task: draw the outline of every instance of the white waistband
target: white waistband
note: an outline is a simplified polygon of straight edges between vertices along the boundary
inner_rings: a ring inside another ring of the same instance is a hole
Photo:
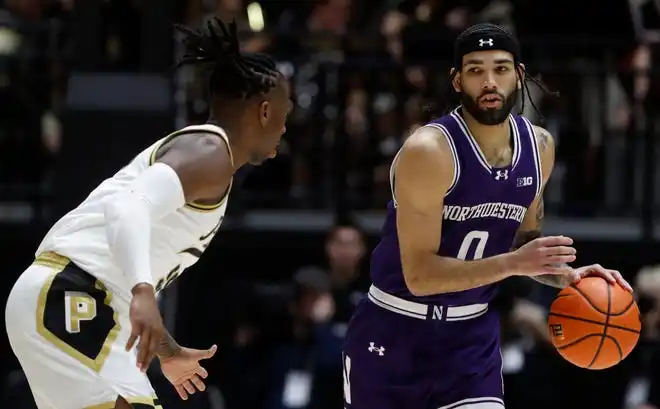
[[[383,291],[372,285],[369,290],[368,297],[373,303],[380,307],[399,314],[423,320],[430,319],[436,320],[455,321],[467,320],[479,317],[488,311],[488,304],[476,304],[456,306],[428,305],[410,301],[394,296]],[[429,308],[432,308],[432,314],[429,314]]]

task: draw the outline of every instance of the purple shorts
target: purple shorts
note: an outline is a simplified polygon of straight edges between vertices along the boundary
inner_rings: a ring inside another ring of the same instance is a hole
[[[426,317],[418,312],[406,314],[400,308],[373,298],[370,293],[370,298],[362,301],[349,325],[344,344],[344,397],[346,409],[504,409],[501,368],[502,364],[499,340],[499,318],[496,312],[486,310],[463,319],[453,319],[450,310],[455,307],[430,306]]]

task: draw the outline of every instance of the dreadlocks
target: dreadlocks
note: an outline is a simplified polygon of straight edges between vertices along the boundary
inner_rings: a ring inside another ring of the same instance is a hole
[[[520,46],[515,36],[502,27],[491,23],[480,23],[472,26],[463,31],[456,39],[454,45],[454,56],[453,63],[454,69],[449,77],[448,81],[440,95],[441,99],[446,102],[441,107],[433,103],[428,106],[426,112],[431,117],[442,116],[455,107],[455,95],[452,83],[456,75],[460,72],[464,55],[471,52],[497,49],[509,52],[513,55],[516,68],[516,74],[522,85],[521,94],[522,102],[519,114],[524,111],[526,99],[530,102],[535,111],[543,118],[539,109],[531,96],[529,85],[530,81],[537,85],[544,93],[553,96],[559,96],[558,92],[549,91],[541,80],[540,75],[535,77],[526,75],[522,68],[520,58]]]
[[[276,85],[279,74],[275,63],[269,56],[262,54],[242,54],[240,50],[235,19],[227,26],[219,18],[215,17],[209,21],[205,31],[195,31],[181,25],[175,25],[176,29],[185,35],[184,44],[186,52],[182,59],[177,63],[176,67],[189,64],[212,64],[209,86],[211,95],[239,99],[247,99],[258,94],[267,92]]]

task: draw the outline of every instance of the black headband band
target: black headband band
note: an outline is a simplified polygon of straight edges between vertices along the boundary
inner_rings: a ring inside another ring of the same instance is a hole
[[[464,36],[460,37],[456,40],[454,50],[454,66],[458,71],[462,66],[463,56],[471,52],[491,50],[501,50],[506,51],[512,54],[516,65],[520,64],[520,47],[518,41],[511,35],[504,31],[489,30],[485,32],[474,32]]]

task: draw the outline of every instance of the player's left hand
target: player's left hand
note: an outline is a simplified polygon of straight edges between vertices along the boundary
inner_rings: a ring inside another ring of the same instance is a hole
[[[182,348],[180,352],[170,358],[161,360],[161,370],[165,376],[175,388],[181,399],[187,400],[189,395],[194,394],[197,390],[204,391],[206,387],[203,380],[208,377],[208,372],[200,365],[199,361],[213,357],[217,350],[217,346],[215,345],[207,350],[200,350],[188,348]]]
[[[585,266],[574,269],[571,278],[573,283],[579,282],[583,278],[589,276],[596,276],[604,278],[607,281],[612,284],[618,284],[626,290],[632,293],[633,291],[631,286],[622,276],[619,271],[607,269],[598,264],[592,264],[594,265]]]

